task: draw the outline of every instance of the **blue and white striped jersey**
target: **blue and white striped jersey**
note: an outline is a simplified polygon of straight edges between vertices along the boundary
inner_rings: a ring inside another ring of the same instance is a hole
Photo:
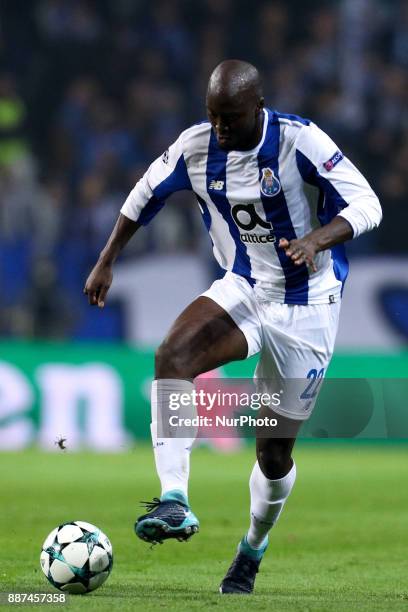
[[[343,244],[316,255],[317,272],[311,273],[305,264],[296,267],[278,244],[280,238],[293,239],[302,237],[314,229],[328,223],[336,215],[341,215],[350,223],[355,237],[377,226],[381,220],[381,209],[378,199],[365,179],[357,169],[341,152],[333,141],[313,123],[296,116],[264,109],[263,135],[257,146],[252,150],[226,152],[220,148],[209,122],[195,125],[184,131],[163,155],[154,161],[129,195],[121,210],[125,216],[146,225],[163,206],[166,200],[173,192],[186,189],[194,192],[204,222],[212,240],[214,255],[221,267],[245,277],[266,299],[289,304],[315,304],[338,300],[348,271],[348,266]]]

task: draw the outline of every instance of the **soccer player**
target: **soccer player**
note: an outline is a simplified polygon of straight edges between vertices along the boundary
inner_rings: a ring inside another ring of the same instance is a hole
[[[348,269],[343,243],[379,225],[382,214],[378,199],[363,176],[323,131],[310,121],[265,108],[259,72],[249,63],[229,59],[216,67],[209,80],[206,102],[209,121],[190,126],[149,169],[127,197],[112,233],[86,283],[84,290],[91,305],[103,307],[112,279],[113,262],[137,229],[151,221],[173,192],[184,189],[193,191],[212,242],[215,259],[227,272],[180,314],[155,355],[155,379],[152,385],[152,437],[157,470],[161,483],[161,496],[147,505],[147,513],[138,519],[135,528],[137,535],[148,542],[161,542],[168,538],[187,539],[199,529],[199,522],[190,509],[187,492],[190,450],[195,439],[161,437],[158,431],[160,416],[168,410],[171,393],[191,393],[196,376],[229,362],[260,354],[255,376],[261,379],[302,379],[323,377],[331,359],[337,330],[342,289]],[[282,434],[257,439],[255,464],[250,477],[250,525],[238,546],[238,552],[220,586],[221,593],[252,593],[258,568],[268,544],[268,532],[276,522],[296,480],[296,467],[291,455],[298,429],[310,414],[312,403],[293,402],[274,407]]]

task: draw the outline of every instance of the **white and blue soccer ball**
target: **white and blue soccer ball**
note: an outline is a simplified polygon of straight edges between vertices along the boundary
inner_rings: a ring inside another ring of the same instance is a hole
[[[97,527],[87,522],[81,521],[75,521],[60,525],[49,534],[43,543],[40,561],[42,570],[52,585],[61,591],[73,594],[82,594],[95,590],[107,579],[112,569],[113,559],[112,545],[106,535]]]

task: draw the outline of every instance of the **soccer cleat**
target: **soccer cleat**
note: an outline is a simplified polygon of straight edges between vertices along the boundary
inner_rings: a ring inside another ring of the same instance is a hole
[[[137,536],[143,540],[153,544],[162,543],[164,540],[173,538],[182,541],[186,541],[193,535],[199,531],[199,522],[197,518],[190,509],[186,496],[180,491],[174,490],[167,493],[160,498],[154,498],[152,502],[142,502],[146,507],[147,513],[138,518],[135,525],[135,532]]]
[[[220,586],[219,590],[221,594],[251,594],[253,591],[257,572],[258,573],[260,564],[268,544],[268,539],[262,548],[258,550],[250,547],[247,542],[246,537],[244,537],[238,547],[238,552]]]

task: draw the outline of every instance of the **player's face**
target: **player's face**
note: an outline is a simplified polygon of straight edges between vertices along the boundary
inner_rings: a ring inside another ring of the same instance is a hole
[[[258,136],[260,112],[262,108],[262,102],[256,102],[253,98],[250,100],[244,98],[238,99],[229,99],[214,95],[209,93],[207,97],[207,114],[216,136],[220,148],[227,150],[247,150],[253,148],[257,144],[256,140]]]

